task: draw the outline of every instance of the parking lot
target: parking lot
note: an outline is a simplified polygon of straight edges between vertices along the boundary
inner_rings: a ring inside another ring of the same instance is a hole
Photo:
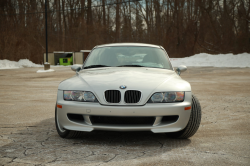
[[[84,133],[83,137],[76,139],[63,139],[58,136],[54,122],[54,111],[58,84],[63,80],[76,74],[68,67],[55,67],[55,72],[47,73],[36,73],[39,68],[27,68],[7,70],[0,70],[0,165],[102,165],[112,165],[116,166],[129,165],[149,166],[150,165],[212,165],[250,165],[250,68],[220,68],[206,67],[200,68],[196,67],[190,68],[182,74],[182,78],[190,82],[194,93],[200,101],[202,108],[202,118],[201,125],[197,133],[189,139],[173,139],[169,138],[164,134],[156,134],[149,132],[119,132],[97,131],[89,133]]]

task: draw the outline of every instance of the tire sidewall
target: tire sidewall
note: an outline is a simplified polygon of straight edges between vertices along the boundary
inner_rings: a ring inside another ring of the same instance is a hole
[[[183,130],[177,132],[165,133],[169,136],[173,138],[177,138],[186,139],[193,136],[197,131],[200,125],[201,119],[201,107],[199,102],[195,95],[192,95],[192,109],[190,115],[189,120],[186,126]]]

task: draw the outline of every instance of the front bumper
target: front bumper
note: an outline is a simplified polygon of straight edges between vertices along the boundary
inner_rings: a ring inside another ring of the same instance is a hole
[[[191,92],[185,92],[185,101],[178,103],[149,103],[142,106],[112,106],[102,105],[98,103],[69,101],[65,101],[63,98],[63,91],[58,90],[57,104],[62,105],[62,108],[57,108],[58,121],[61,127],[68,130],[83,131],[103,130],[118,131],[151,131],[155,133],[175,132],[181,130],[185,128],[189,120],[191,110],[186,110],[183,108],[190,106],[192,101],[192,96]],[[111,116],[134,117],[140,117],[151,116],[155,117],[155,121],[152,126],[144,125],[139,126],[123,125],[93,125],[90,120],[89,115],[101,116]],[[178,115],[179,117],[177,121],[173,123],[168,124],[160,122],[163,116],[170,116],[173,115]],[[84,121],[80,122],[76,122],[71,120],[66,115],[70,113],[71,114],[80,114],[84,116]]]

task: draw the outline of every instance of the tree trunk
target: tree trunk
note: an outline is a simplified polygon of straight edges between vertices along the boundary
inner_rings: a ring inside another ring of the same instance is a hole
[[[63,25],[62,29],[63,33],[62,34],[63,36],[62,41],[63,51],[65,51],[65,43],[66,31],[66,27],[65,12],[64,13],[65,5],[65,0],[62,0],[62,6],[63,20]]]
[[[117,0],[116,3],[117,3],[116,6],[116,36],[114,37],[116,37],[115,41],[118,42],[120,41],[120,37],[119,39],[120,35],[120,10],[119,12],[120,7],[119,2],[120,4],[120,0]]]
[[[104,29],[106,26],[106,18],[105,5],[105,0],[102,0],[103,10],[103,23]]]

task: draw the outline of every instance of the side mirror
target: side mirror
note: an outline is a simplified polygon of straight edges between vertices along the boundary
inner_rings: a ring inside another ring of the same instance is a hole
[[[176,70],[177,74],[179,75],[183,72],[187,70],[187,67],[185,65],[181,65],[177,67]]]
[[[81,66],[79,65],[73,65],[72,67],[71,65],[71,70],[76,71],[74,72],[79,72],[81,70]]]

